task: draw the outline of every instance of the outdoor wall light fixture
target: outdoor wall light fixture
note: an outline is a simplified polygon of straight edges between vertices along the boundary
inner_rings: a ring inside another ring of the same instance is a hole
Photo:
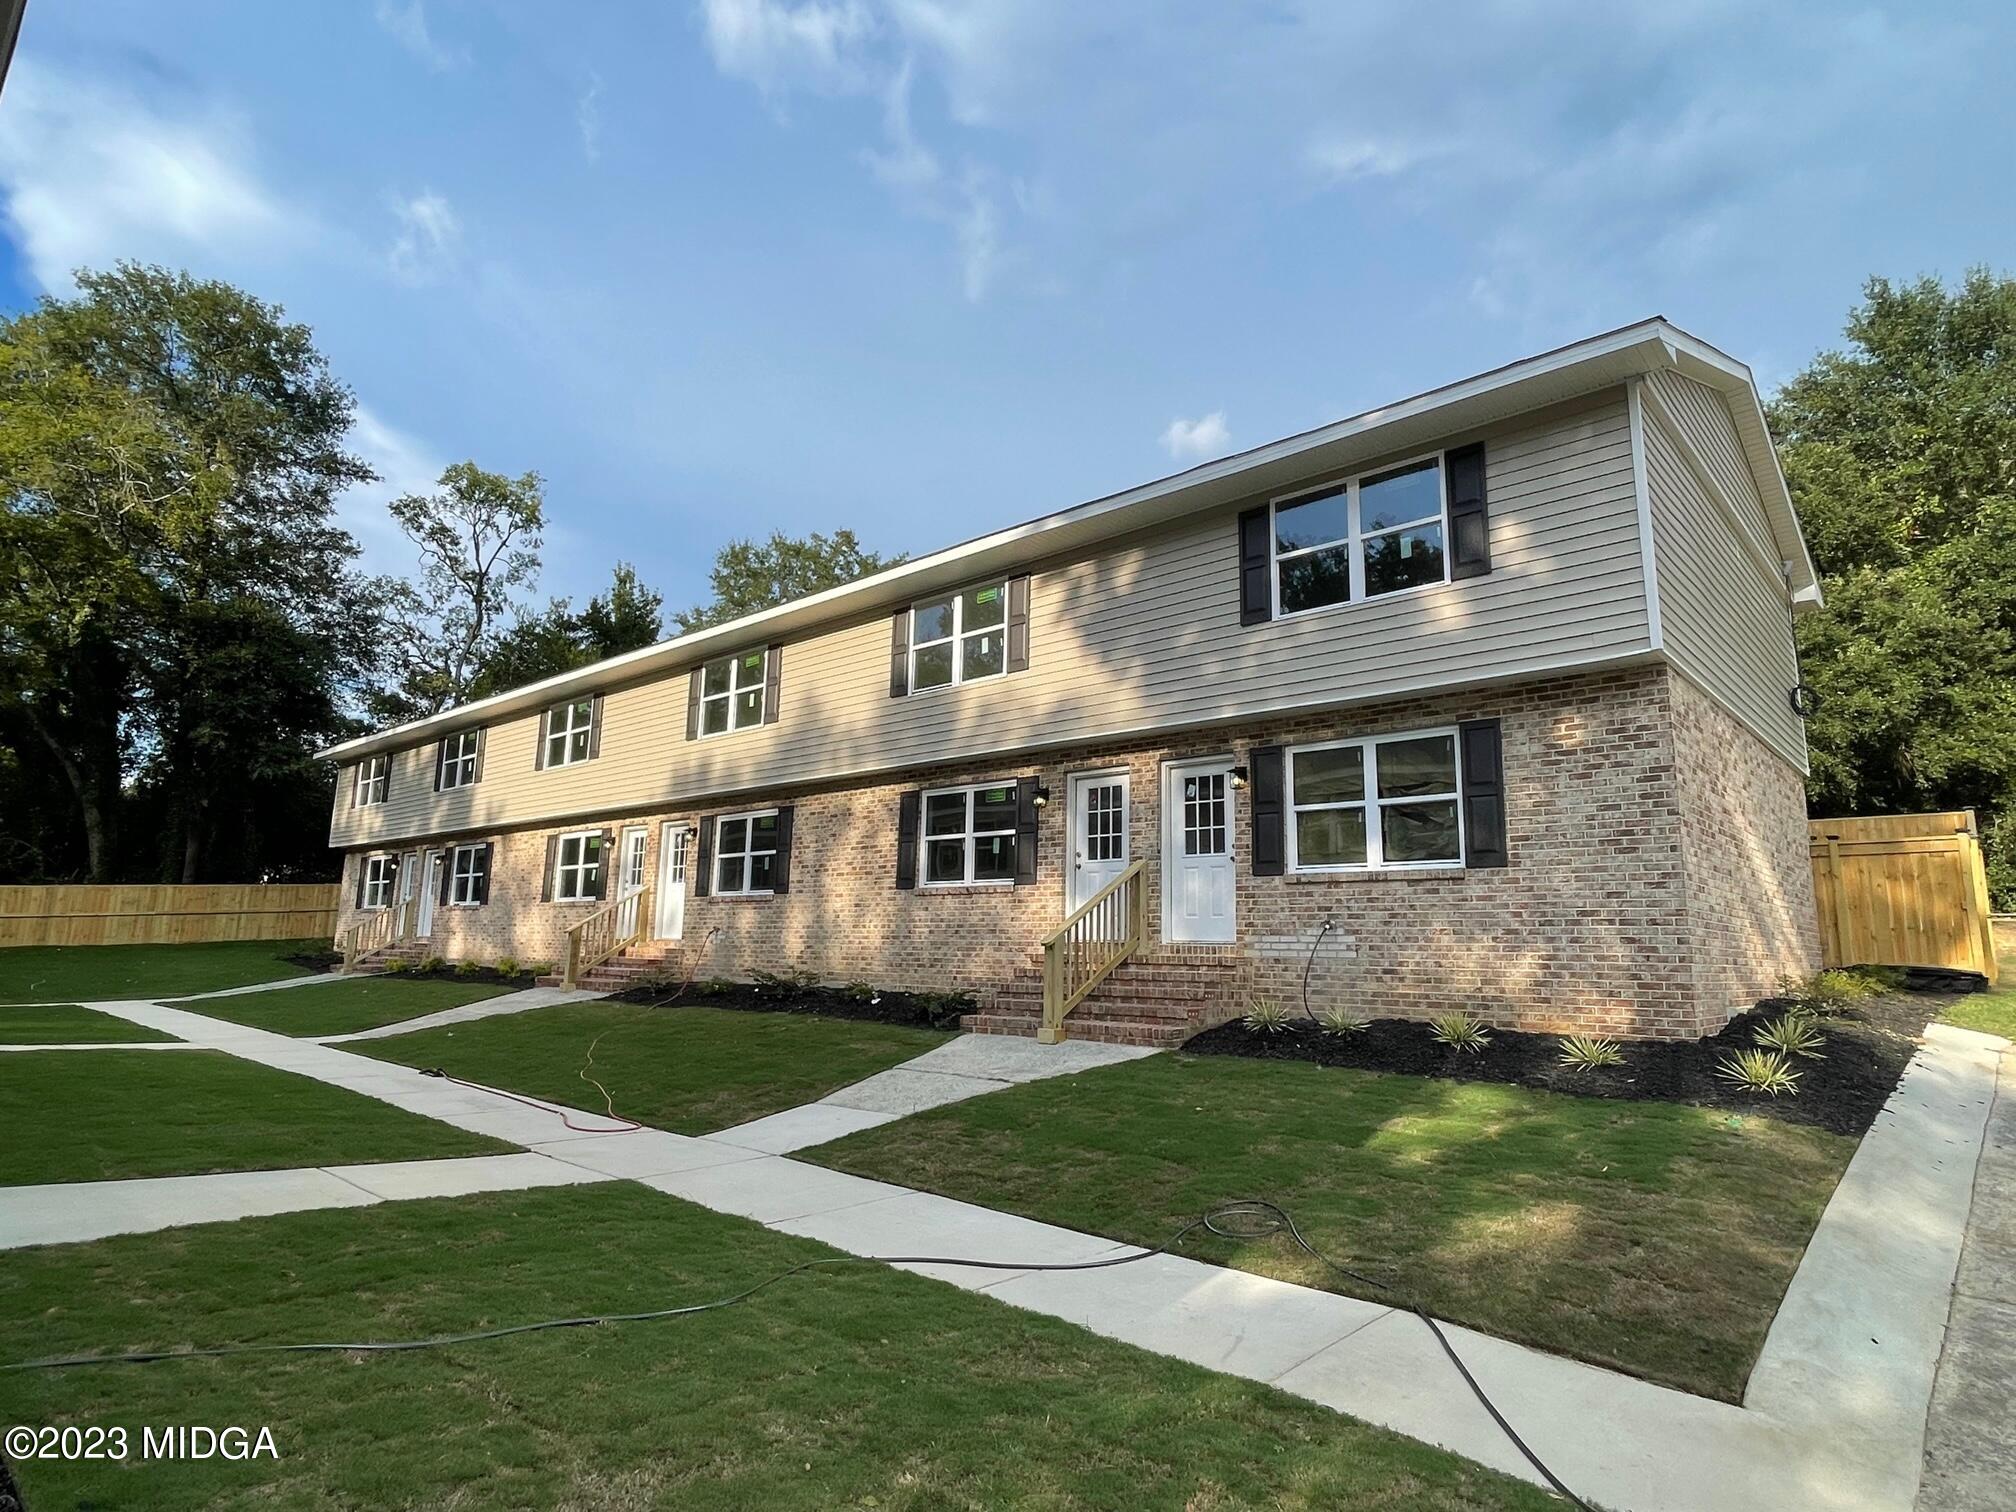
[[[1247,765],[1241,764],[1233,766],[1230,770],[1230,782],[1234,790],[1243,790],[1248,786],[1249,772]]]
[[[1039,785],[1035,788],[1033,795],[1033,805],[1039,809],[1047,807],[1050,797],[1050,791],[1047,786]]]

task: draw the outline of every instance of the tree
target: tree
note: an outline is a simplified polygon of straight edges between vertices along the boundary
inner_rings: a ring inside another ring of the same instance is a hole
[[[816,532],[798,539],[774,531],[765,543],[736,539],[720,550],[710,574],[712,602],[672,615],[681,633],[689,633],[862,578],[905,561],[901,554],[886,558],[862,548],[851,530],[842,529],[829,536]]]
[[[1951,293],[1933,278],[1900,285],[1872,278],[1846,327],[1850,350],[1823,354],[1781,390],[1770,409],[1785,471],[1822,576],[1828,606],[1799,625],[1804,676],[1822,697],[1808,728],[1814,756],[1808,798],[1820,814],[1974,807],[1986,823],[1995,888],[2003,907],[2016,901],[2016,281],[1976,269]]]
[[[420,553],[421,582],[401,595],[402,638],[400,686],[385,714],[403,718],[421,717],[469,700],[479,670],[495,651],[505,618],[515,606],[513,591],[536,580],[544,520],[543,479],[531,471],[514,480],[465,461],[445,468],[434,494],[408,494],[390,503],[390,512]]]
[[[498,640],[472,684],[472,696],[480,697],[514,688],[656,643],[662,636],[662,597],[642,585],[630,563],[617,563],[607,595],[595,595],[579,614],[572,611],[570,600],[555,598],[540,615],[522,615]]]

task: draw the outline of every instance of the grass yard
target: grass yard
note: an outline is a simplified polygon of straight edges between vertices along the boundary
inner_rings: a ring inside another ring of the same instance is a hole
[[[792,1277],[740,1307],[675,1320],[546,1333],[425,1352],[207,1360],[0,1376],[0,1422],[128,1426],[170,1423],[271,1426],[280,1457],[241,1461],[16,1463],[29,1506],[162,1509],[357,1506],[799,1508],[1381,1508],[1396,1512],[1536,1512],[1555,1504],[1538,1491],[1457,1458],[1260,1386],[1162,1358],[940,1283],[874,1265]],[[582,1313],[647,1310],[724,1296],[801,1260],[834,1252],[623,1183],[273,1217],[0,1254],[0,1360],[148,1345],[412,1336]]]
[[[1942,1021],[1956,1026],[2016,1040],[2016,940],[2007,939],[2011,931],[2004,931],[1996,944],[2001,980],[1993,990],[1958,999],[1942,1016]]]
[[[0,949],[0,1003],[133,999],[152,1000],[304,975],[304,969],[281,958],[292,952],[329,949],[327,939],[218,942],[182,945],[27,947]]]
[[[129,1052],[109,1050],[0,1054],[0,1186],[101,1180],[503,1153],[516,1148],[325,1084],[209,1051]]]
[[[1856,1142],[1821,1130],[1667,1103],[1599,1101],[1503,1085],[1442,1081],[1278,1062],[1171,1054],[1031,1084],[906,1118],[799,1155],[839,1169],[949,1195],[1093,1233],[1153,1245],[1211,1204],[1242,1195],[1272,1199],[1291,1211],[1313,1244],[1455,1322],[1710,1396],[1736,1402],[1791,1275]],[[1346,1289],[1283,1240],[1238,1247],[1203,1235],[1186,1252],[1307,1285]]]
[[[292,1036],[326,1036],[360,1031],[496,997],[514,989],[500,986],[447,980],[409,979],[396,974],[354,979],[204,1002],[194,1009],[207,1015]]]
[[[68,1004],[36,1007],[0,1008],[0,1044],[59,1044],[173,1042],[177,1037],[78,1005]]]
[[[660,1008],[597,1001],[562,1005],[357,1044],[358,1052],[415,1067],[440,1066],[456,1076],[600,1113],[602,1096],[579,1076],[590,1045],[601,1034],[590,1074],[609,1088],[619,1114],[655,1127],[689,1135],[716,1131],[808,1102],[947,1042],[939,1032],[877,1023],[683,1006]]]

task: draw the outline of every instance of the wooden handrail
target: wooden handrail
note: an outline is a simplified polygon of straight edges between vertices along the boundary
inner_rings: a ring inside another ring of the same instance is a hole
[[[407,920],[413,903],[410,899],[393,903],[373,913],[345,933],[343,949],[345,970],[353,968],[359,960],[375,951],[404,940],[408,935]]]
[[[1044,942],[1043,1009],[1037,1037],[1040,1043],[1053,1044],[1065,1039],[1064,1020],[1093,989],[1146,942],[1146,906],[1145,861],[1137,859],[1072,913]]]
[[[580,977],[625,949],[647,937],[652,922],[650,917],[652,885],[648,883],[616,899],[567,930],[567,947],[562,984],[569,989],[575,987]],[[620,922],[624,910],[634,904],[634,913],[627,928]]]

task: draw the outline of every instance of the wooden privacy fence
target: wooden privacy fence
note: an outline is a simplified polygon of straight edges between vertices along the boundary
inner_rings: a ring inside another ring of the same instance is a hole
[[[174,944],[235,940],[327,938],[333,934],[339,891],[335,883],[314,884],[0,886],[0,946]]]
[[[1980,973],[1992,984],[1999,976],[1989,907],[1984,864],[1972,810],[1931,814],[1882,816],[1810,821],[1810,844],[1824,964],[1922,966]]]

